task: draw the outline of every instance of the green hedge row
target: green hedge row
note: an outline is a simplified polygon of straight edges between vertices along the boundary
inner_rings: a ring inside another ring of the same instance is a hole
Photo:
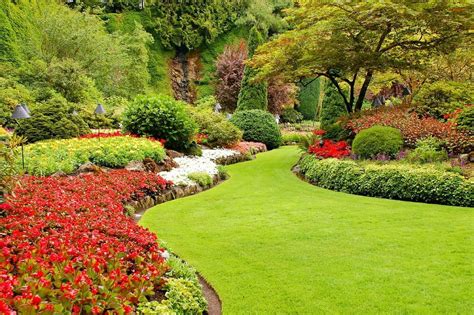
[[[304,155],[299,163],[301,173],[311,182],[323,188],[360,195],[421,202],[472,207],[474,206],[474,182],[465,179],[459,175],[431,168],[416,168],[409,165],[381,165],[375,164],[362,167],[353,161],[332,159],[319,160],[311,155]]]

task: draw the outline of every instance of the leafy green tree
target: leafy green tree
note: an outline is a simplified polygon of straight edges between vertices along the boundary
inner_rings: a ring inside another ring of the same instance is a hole
[[[320,78],[308,78],[303,80],[299,85],[299,91],[298,96],[299,105],[297,109],[304,117],[304,119],[311,120],[315,120],[317,112],[320,94]]]
[[[323,76],[329,79],[336,87],[344,102],[348,112],[361,110],[363,102],[374,75],[395,69],[421,68],[424,62],[436,54],[452,51],[464,41],[473,27],[472,13],[474,5],[465,1],[435,1],[415,2],[410,0],[396,1],[392,0],[344,1],[307,0],[289,11],[288,22],[292,25],[293,29],[284,33],[259,48],[250,65],[259,68],[259,78],[263,80],[278,74],[288,79],[296,80],[300,78]],[[344,85],[349,93],[344,93]]]
[[[162,1],[158,4],[151,7],[152,15],[155,17],[156,27],[162,43],[167,48],[175,48],[191,50],[198,47],[204,43],[211,43],[216,37],[229,29],[237,18],[243,7],[243,2],[239,0],[224,0],[220,1],[212,0],[203,0],[201,1]]]
[[[347,114],[346,108],[344,104],[344,100],[338,92],[336,87],[330,83],[326,85],[324,98],[323,101],[320,118],[321,128],[325,130],[337,121],[337,119],[343,115]]]
[[[293,4],[293,0],[247,0],[245,12],[236,22],[237,25],[249,26],[251,27],[255,26],[261,30],[265,34],[279,33],[288,28],[288,23],[283,18],[283,9],[291,7]]]
[[[237,110],[261,109],[266,110],[268,105],[267,88],[267,83],[252,82],[258,72],[251,67],[245,66],[243,78],[241,84],[241,91],[240,89],[237,105]],[[263,43],[263,37],[257,28],[253,27],[250,32],[248,43],[248,53],[250,58],[253,54],[258,46]]]

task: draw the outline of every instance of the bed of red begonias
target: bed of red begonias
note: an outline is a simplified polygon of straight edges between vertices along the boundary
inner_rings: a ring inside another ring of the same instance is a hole
[[[0,205],[0,314],[26,314],[37,313],[46,314],[71,313],[76,314],[85,313],[100,314],[105,313],[124,314],[131,313],[139,302],[154,295],[163,285],[163,275],[168,268],[154,234],[136,224],[133,219],[125,215],[123,204],[148,194],[155,194],[171,184],[153,173],[113,170],[108,172],[83,174],[72,177],[24,177],[4,204]]]
[[[340,158],[345,157],[350,155],[350,150],[348,144],[344,141],[333,142],[333,141],[325,139],[326,140],[317,141],[312,145],[308,148],[309,153],[315,154],[317,156],[323,158]]]

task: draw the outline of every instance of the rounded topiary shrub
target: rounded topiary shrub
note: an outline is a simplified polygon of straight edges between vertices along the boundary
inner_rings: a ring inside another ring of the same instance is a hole
[[[157,139],[162,139],[166,140],[165,146],[170,149],[177,150],[187,150],[192,142],[193,137],[197,131],[197,125],[187,112],[186,103],[179,101],[167,96],[161,95],[153,97],[145,96],[139,96],[128,106],[123,115],[123,125],[126,131],[140,135],[151,136]]]
[[[236,112],[231,119],[231,122],[243,131],[243,140],[250,141],[261,142],[265,144],[269,150],[280,146],[282,139],[280,130],[273,116],[268,112],[261,110],[247,110]]]
[[[387,155],[393,157],[401,150],[403,143],[403,139],[400,131],[395,128],[383,126],[373,126],[373,127],[363,130],[357,134],[352,144],[353,153],[357,154],[359,157],[367,159],[375,157],[381,154]]]

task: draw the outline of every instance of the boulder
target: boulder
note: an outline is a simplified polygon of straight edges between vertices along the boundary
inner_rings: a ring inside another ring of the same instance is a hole
[[[173,159],[179,157],[183,157],[184,155],[185,154],[172,150],[166,150],[166,152],[167,156]]]
[[[78,168],[77,173],[84,173],[95,172],[99,172],[101,171],[100,167],[90,162],[86,162],[88,163],[85,163]]]
[[[138,161],[130,161],[125,167],[126,170],[133,171],[144,171],[146,170],[144,162]]]

